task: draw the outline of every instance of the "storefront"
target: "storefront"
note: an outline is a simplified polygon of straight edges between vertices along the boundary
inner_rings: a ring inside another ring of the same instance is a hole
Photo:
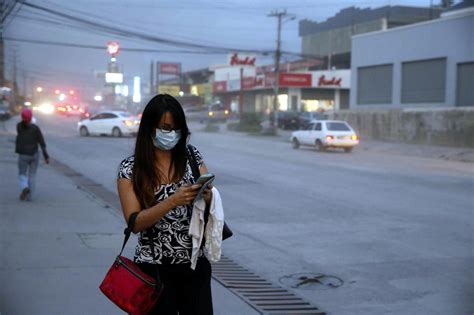
[[[240,103],[244,112],[256,112],[266,114],[271,114],[273,107],[275,76],[268,67],[255,67],[255,57],[233,54],[228,65],[214,68],[213,95],[227,108],[234,112],[239,112]],[[349,108],[350,69],[343,70],[313,71],[300,71],[296,72],[282,71],[279,75],[278,111],[332,111]]]
[[[331,111],[349,108],[350,70],[334,70],[332,71],[294,72],[280,72],[279,83],[278,108],[281,111]],[[244,84],[244,91],[246,95],[250,94],[254,96],[254,111],[267,114],[271,112],[273,107],[273,73],[263,78],[256,77],[256,84],[252,87]],[[244,78],[249,81],[251,78]]]

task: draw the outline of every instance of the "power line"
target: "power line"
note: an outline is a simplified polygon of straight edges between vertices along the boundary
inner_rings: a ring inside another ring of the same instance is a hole
[[[93,27],[102,29],[114,34],[133,37],[142,39],[167,45],[189,48],[205,49],[223,52],[231,52],[238,51],[263,54],[269,53],[267,51],[248,49],[240,49],[229,47],[215,46],[198,44],[159,37],[143,33],[135,32],[124,29],[113,27],[94,21],[81,18],[44,7],[22,0],[21,1],[25,6],[65,18]]]
[[[39,40],[19,38],[9,37],[4,37],[5,40],[17,42],[21,42],[25,43],[42,45],[55,46],[90,49],[99,50],[105,51],[106,46],[95,45],[83,44],[79,44],[63,42],[59,42]],[[121,47],[121,51],[134,52],[142,53],[145,52],[155,52],[159,53],[180,54],[199,54],[216,55],[220,55],[224,53],[220,52],[214,52],[198,51],[176,50],[149,49],[147,48],[131,48]]]
[[[22,38],[10,37],[4,37],[4,40],[31,44],[51,46],[67,47],[72,48],[78,48],[98,50],[103,50],[107,48],[105,46],[86,44],[80,44],[63,42],[39,40]],[[177,54],[185,54],[208,55],[218,55],[227,54],[227,52],[200,51],[176,50],[149,49],[147,48],[132,48],[122,47],[120,51],[143,53],[150,52],[150,53]],[[303,54],[296,52],[285,51],[281,50],[281,55],[285,55],[309,59],[314,58],[320,58],[323,57],[319,55]]]

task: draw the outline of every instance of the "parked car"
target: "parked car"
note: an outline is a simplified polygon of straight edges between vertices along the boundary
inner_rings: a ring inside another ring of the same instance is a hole
[[[186,119],[190,121],[198,121],[202,123],[207,119],[208,112],[204,107],[204,109],[193,107],[187,107],[189,108],[184,108],[185,116],[186,114]]]
[[[136,135],[138,132],[139,124],[140,122],[138,118],[127,112],[117,111],[104,111],[96,114],[87,119],[82,120],[78,122],[78,131],[81,136],[98,135],[111,135],[115,137],[120,137],[124,135]]]
[[[212,105],[209,105],[208,107],[207,120],[210,122],[214,122],[221,121],[225,122],[229,117],[230,111],[224,107],[224,105],[220,103],[216,103]]]
[[[298,114],[298,129],[305,129],[311,121],[316,120],[325,120],[326,118],[324,114],[320,112],[302,112]]]
[[[353,147],[359,144],[359,139],[352,127],[346,121],[322,120],[312,120],[305,130],[299,130],[292,133],[290,138],[293,148],[298,149],[300,145],[311,146],[315,146],[320,151],[324,151],[328,148],[342,148],[348,153],[352,151]]]
[[[287,129],[293,130],[298,129],[299,123],[298,116],[298,112],[290,111],[278,111],[277,114],[277,125],[278,127],[286,130]]]

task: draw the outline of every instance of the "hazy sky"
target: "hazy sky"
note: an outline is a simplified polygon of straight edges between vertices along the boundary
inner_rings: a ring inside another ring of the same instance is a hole
[[[275,49],[277,19],[266,16],[273,10],[287,9],[288,13],[294,14],[297,19],[284,23],[282,31],[282,49],[286,51],[301,52],[301,41],[298,35],[298,21],[304,19],[322,21],[338,12],[340,9],[351,6],[376,8],[386,5],[398,5],[429,6],[430,0],[382,1],[310,0],[173,0],[96,0],[27,0],[30,2],[75,16],[107,24],[112,26],[165,38],[200,44],[250,49],[269,50]],[[104,46],[103,51],[98,50],[51,46],[6,41],[6,55],[7,77],[11,78],[14,50],[17,54],[20,88],[23,88],[23,77],[27,77],[27,83],[30,88],[34,85],[55,86],[66,88],[81,88],[93,94],[98,84],[94,78],[94,71],[105,71],[108,58],[105,47],[108,40],[118,40],[122,47],[135,48],[146,48],[166,50],[183,50],[183,48],[164,45],[131,38],[102,34],[90,28],[25,6],[19,7],[8,21],[4,36],[17,38],[64,42],[100,46]],[[227,54],[206,55],[202,54],[123,52],[118,56],[118,60],[123,66],[127,81],[136,74],[148,81],[150,61],[162,61],[181,62],[184,71],[197,69],[227,62]],[[270,64],[273,59],[258,56],[257,65]]]

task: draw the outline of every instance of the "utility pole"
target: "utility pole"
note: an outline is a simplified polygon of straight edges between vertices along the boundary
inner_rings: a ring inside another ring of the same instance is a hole
[[[280,59],[281,57],[281,31],[283,20],[288,14],[286,10],[280,11],[276,11],[276,10],[267,15],[270,17],[277,17],[277,45],[275,53],[274,78],[274,91],[273,106],[273,110],[272,115],[270,120],[271,126],[271,132],[276,134],[276,130],[278,106],[279,84]],[[291,15],[289,19],[295,19],[295,15]]]
[[[4,74],[5,64],[4,41],[3,36],[5,24],[6,20],[10,14],[14,9],[16,5],[16,0],[0,0],[0,86],[4,86],[6,82]]]
[[[279,68],[281,53],[281,29],[282,21],[283,17],[287,15],[286,9],[280,12],[276,11],[273,11],[267,16],[272,17],[277,17],[277,43],[275,54],[274,77],[274,94],[273,103],[272,116],[270,119],[270,124],[272,131],[272,133],[276,133],[276,127],[275,127],[277,119],[278,104],[279,84]]]
[[[4,72],[4,66],[5,62],[4,61],[4,39],[3,41],[4,16],[6,19],[6,5],[5,0],[0,0],[0,10],[1,14],[0,19],[0,87],[2,87],[5,85]]]
[[[154,96],[155,95],[154,86],[155,85],[154,78],[154,61],[151,61],[150,68],[150,85],[149,94],[150,98]]]

